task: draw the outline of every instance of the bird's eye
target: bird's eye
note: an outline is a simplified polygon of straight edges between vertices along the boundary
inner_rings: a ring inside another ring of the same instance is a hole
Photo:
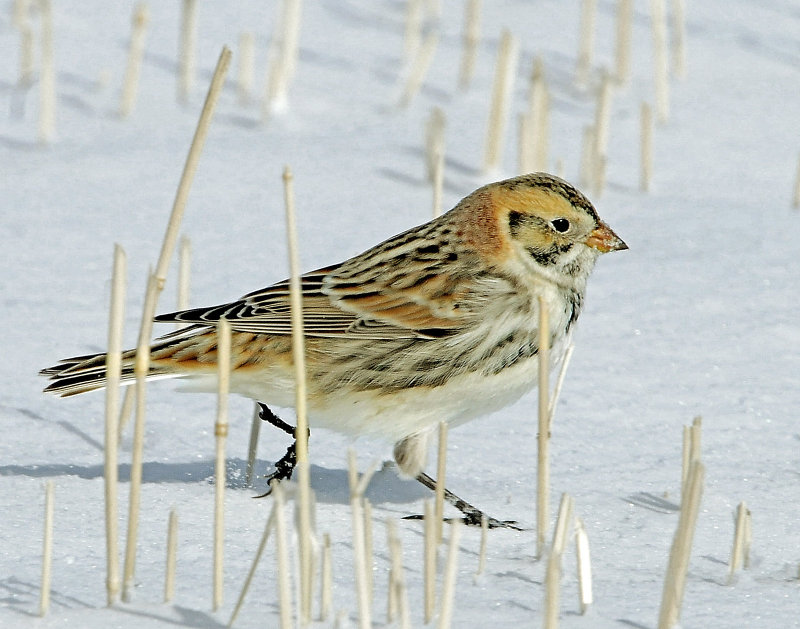
[[[556,218],[551,223],[552,227],[559,233],[565,233],[570,227],[570,222],[565,218]]]

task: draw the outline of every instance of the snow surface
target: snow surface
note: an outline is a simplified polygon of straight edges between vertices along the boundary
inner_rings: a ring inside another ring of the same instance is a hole
[[[632,83],[614,95],[606,192],[595,200],[601,214],[628,243],[631,250],[602,258],[594,272],[552,438],[552,504],[562,492],[572,493],[592,543],[595,601],[586,618],[578,614],[573,552],[565,556],[561,626],[654,628],[671,539],[677,523],[682,427],[701,414],[707,479],[683,604],[682,627],[800,627],[800,430],[798,423],[800,364],[798,213],[789,206],[799,147],[800,9],[792,0],[710,0],[688,3],[688,78],[671,82],[671,120],[656,129],[654,192],[638,192],[639,102],[653,99],[648,3],[636,3]],[[58,139],[47,148],[36,143],[37,87],[17,87],[18,37],[6,2],[0,20],[0,141],[3,217],[0,221],[3,344],[0,463],[0,627],[219,627],[227,623],[270,507],[242,482],[251,402],[232,399],[226,506],[225,605],[211,613],[214,396],[177,394],[169,382],[150,387],[135,601],[105,609],[102,453],[103,395],[60,400],[43,395],[37,371],[63,357],[104,349],[112,246],[119,241],[128,251],[130,275],[126,341],[133,344],[147,267],[155,262],[171,203],[214,64],[224,42],[234,47],[242,30],[256,32],[258,86],[262,86],[277,3],[200,3],[197,82],[189,105],[175,103],[179,2],[153,3],[137,108],[124,122],[117,115],[133,2],[54,2]],[[511,124],[502,173],[480,173],[494,61],[501,29],[507,26],[522,42],[513,113],[522,112],[533,55],[542,55],[552,91],[551,158],[564,160],[566,178],[577,181],[582,129],[594,116],[593,92],[574,88],[580,2],[486,0],[476,78],[466,94],[455,88],[460,49],[462,2],[444,1],[439,47],[421,92],[406,111],[396,109],[402,74],[404,2],[397,0],[304,2],[298,66],[288,110],[262,125],[258,102],[242,108],[236,101],[233,64],[194,183],[183,227],[193,243],[192,305],[212,305],[281,279],[287,274],[280,173],[285,163],[294,169],[303,266],[309,269],[340,260],[429,217],[432,196],[423,171],[424,120],[436,104],[448,113],[445,206],[491,179],[517,174]],[[449,435],[448,486],[496,517],[517,519],[528,530],[491,532],[487,572],[475,581],[479,531],[462,535],[454,627],[534,627],[541,623],[544,565],[534,560],[536,405],[534,394],[497,415],[471,423]],[[346,475],[346,438],[318,430],[312,437],[313,484],[318,496],[318,528],[333,538],[336,609],[356,624]],[[420,512],[424,490],[385,470],[368,489],[375,508],[375,625],[384,624],[388,564],[382,520]],[[51,612],[37,620],[44,482],[56,480],[56,509]],[[270,545],[237,626],[278,626],[274,553]],[[735,506],[744,499],[753,513],[752,567],[725,585]],[[419,523],[400,523],[414,625],[422,625],[422,543]],[[167,516],[173,506],[180,514],[177,593],[173,605],[161,605]],[[595,67],[611,65],[616,2],[600,1],[598,11]],[[284,452],[287,439],[264,429],[259,454],[259,473]],[[373,459],[390,459],[390,445],[361,439],[357,443],[362,469]],[[124,539],[130,435],[121,452],[120,530]],[[174,308],[174,280],[160,302],[161,311]]]

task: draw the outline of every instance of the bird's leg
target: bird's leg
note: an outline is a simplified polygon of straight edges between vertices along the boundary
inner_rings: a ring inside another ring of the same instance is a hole
[[[260,419],[267,422],[294,437],[293,443],[288,447],[286,452],[280,460],[275,463],[275,472],[266,476],[267,481],[270,486],[266,493],[258,497],[264,497],[270,495],[272,488],[271,484],[273,480],[280,481],[290,479],[297,463],[296,450],[297,443],[296,434],[296,428],[291,426],[276,415],[264,404],[259,402],[260,411],[259,414]]]
[[[523,530],[516,526],[516,521],[502,521],[488,516],[480,510],[457,496],[453,493],[445,488],[444,493],[444,499],[450,504],[459,510],[463,515],[463,520],[467,525],[480,526],[483,517],[486,517],[489,528],[508,528],[516,530]],[[422,471],[415,479],[421,483],[429,489],[435,491],[436,485],[436,481],[430,476]],[[403,519],[419,519],[423,516],[408,516]]]

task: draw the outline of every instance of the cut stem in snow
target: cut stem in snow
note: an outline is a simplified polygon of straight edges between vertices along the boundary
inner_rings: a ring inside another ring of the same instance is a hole
[[[53,141],[55,134],[56,89],[55,84],[56,77],[54,65],[53,32],[52,6],[50,0],[39,0],[39,6],[41,25],[41,61],[39,93],[39,114],[38,137],[40,143],[47,144]]]
[[[632,35],[633,13],[634,5],[633,0],[618,0],[617,11],[617,21],[615,55],[615,72],[614,76],[615,80],[618,85],[624,85],[629,81],[630,75],[630,64]]]
[[[459,78],[459,89],[466,90],[473,79],[478,47],[480,43],[480,17],[482,0],[468,0],[465,4],[464,23],[464,27],[462,39],[462,54],[460,63]]]
[[[437,553],[438,545],[436,542],[436,530],[433,503],[429,500],[424,501],[424,509],[423,513],[424,521],[424,565],[423,569],[424,579],[424,620],[425,624],[429,623],[432,619],[435,608],[436,592]]]
[[[183,236],[180,241],[179,254],[177,306],[177,310],[185,310],[189,308],[190,286],[191,262],[191,242],[188,236]],[[177,330],[189,325],[188,323],[177,323]]]
[[[441,545],[443,534],[443,512],[446,470],[447,442],[448,427],[446,422],[440,422],[438,430],[438,441],[437,474],[435,488],[435,507],[436,543]]]
[[[585,88],[588,84],[591,69],[593,54],[595,30],[596,14],[596,0],[582,0],[579,37],[578,57],[576,69],[575,82],[578,87]]]
[[[452,615],[457,574],[459,542],[462,524],[460,520],[454,519],[450,523],[450,537],[447,560],[442,588],[442,594],[441,607],[438,625],[439,629],[449,629],[452,622]]]
[[[413,62],[410,66],[408,76],[401,96],[399,102],[399,107],[404,108],[408,107],[418,92],[427,73],[435,53],[438,46],[439,37],[436,32],[431,32],[426,35],[415,56]]]
[[[331,539],[329,533],[324,533],[323,540],[320,591],[320,605],[319,620],[322,622],[326,621],[330,615],[332,606],[332,586],[333,582],[332,567]]]
[[[355,573],[355,583],[359,614],[359,626],[363,629],[369,629],[372,624],[372,620],[367,571],[363,509],[363,495],[375,469],[374,463],[359,481],[356,463],[355,451],[349,448],[348,453],[349,477],[353,539],[353,550]]]
[[[195,58],[197,23],[197,0],[182,0],[182,6],[179,51],[179,64],[178,101],[182,103],[188,103],[194,84],[196,63]]]
[[[592,575],[589,543],[583,522],[580,518],[576,518],[575,523],[576,551],[578,583],[579,593],[579,605],[581,614],[585,614],[589,607],[593,602]]]
[[[135,381],[135,417],[130,478],[128,524],[127,531],[122,596],[123,601],[130,602],[134,583],[137,546],[142,475],[146,404],[146,380],[149,372],[150,358],[149,330],[142,329],[137,344],[134,367]],[[154,310],[157,299],[157,281],[150,268],[144,308]]]
[[[246,486],[252,486],[260,431],[261,422],[260,413],[260,408],[257,402],[254,402],[253,415],[252,413],[251,427],[248,444],[248,452],[246,468]]]
[[[743,563],[745,540],[747,525],[747,520],[749,513],[745,503],[741,501],[736,510],[734,540],[729,564],[728,583],[731,584],[734,579],[735,573]]]
[[[538,427],[537,490],[537,516],[536,557],[541,558],[544,552],[547,533],[549,514],[549,441],[550,437],[549,386],[549,351],[550,339],[549,316],[549,305],[541,295],[538,302],[539,308],[538,391]]]
[[[499,170],[502,162],[505,132],[511,100],[518,54],[518,45],[516,40],[508,29],[504,29],[501,38],[495,70],[487,133],[487,137],[484,161],[484,170],[490,172]]]
[[[556,629],[558,625],[560,604],[561,561],[568,537],[568,531],[569,525],[572,520],[573,506],[573,498],[564,492],[561,498],[556,526],[554,532],[550,555],[547,564],[545,582],[544,617],[544,622],[543,626],[547,629]]]
[[[487,548],[488,532],[488,518],[484,513],[481,518],[481,534],[479,550],[478,565],[475,576],[480,576],[483,572],[485,568]]]
[[[307,624],[311,621],[312,587],[312,543],[310,495],[310,472],[308,452],[308,429],[305,352],[301,279],[293,187],[293,176],[288,165],[284,170],[283,176],[290,274],[290,309],[292,329],[292,350],[295,384],[295,404],[297,421],[295,430],[298,492],[297,497],[298,505],[300,568],[300,594],[299,609],[302,623]]]
[[[254,78],[255,40],[252,32],[242,32],[239,37],[239,59],[237,75],[237,91],[239,103],[244,106],[249,103],[252,97]]]
[[[217,358],[218,380],[217,413],[214,432],[216,444],[215,473],[214,543],[213,562],[213,611],[217,610],[221,607],[223,598],[224,519],[224,500],[226,480],[226,461],[225,450],[228,431],[228,400],[230,388],[231,354],[231,326],[225,317],[221,317],[217,326]]]
[[[285,494],[281,483],[276,481],[272,483],[274,502],[275,524],[277,552],[276,551],[277,565],[280,629],[290,629],[293,625],[293,619],[290,580],[290,568],[288,541],[288,536],[285,518]]]
[[[671,13],[672,19],[672,66],[674,76],[683,80],[686,76],[686,44],[685,0],[671,0],[672,9]]]
[[[653,131],[652,107],[647,103],[642,103],[640,111],[641,136],[640,155],[640,191],[647,192],[650,190],[652,177],[653,165],[653,143],[652,139]]]
[[[703,488],[705,469],[701,462],[695,461],[691,466],[684,494],[681,501],[680,518],[671,549],[664,584],[658,623],[658,629],[670,629],[676,625],[679,620],[691,552],[692,544]]]
[[[664,0],[651,0],[651,16],[653,47],[656,105],[656,114],[658,122],[662,124],[669,119],[669,94],[666,23]]]
[[[45,506],[44,527],[43,548],[41,581],[39,615],[44,617],[49,609],[51,582],[52,556],[53,546],[54,504],[54,482],[50,480],[46,482],[45,491]]]
[[[118,422],[121,370],[122,340],[126,282],[126,255],[124,250],[118,243],[114,248],[111,299],[109,317],[108,347],[106,357],[104,478],[105,488],[105,503],[107,574],[106,578],[107,604],[112,605],[117,599],[120,589],[120,574],[118,542]]]
[[[177,511],[173,509],[169,513],[167,544],[164,597],[164,603],[170,603],[174,597],[177,550],[177,540],[178,518]]]
[[[136,6],[132,19],[132,27],[128,59],[124,78],[120,108],[120,116],[124,118],[128,117],[134,109],[137,100],[139,79],[146,35],[150,17],[147,3],[140,3]]]

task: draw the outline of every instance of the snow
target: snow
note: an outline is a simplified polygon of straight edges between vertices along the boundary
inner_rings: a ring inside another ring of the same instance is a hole
[[[655,627],[679,497],[682,426],[703,415],[702,447],[707,477],[684,600],[681,627],[797,627],[800,553],[800,429],[797,223],[790,201],[799,148],[800,9],[789,0],[709,0],[688,5],[688,77],[671,81],[670,120],[656,129],[653,192],[638,192],[639,105],[654,98],[648,9],[636,3],[632,82],[614,95],[606,191],[595,200],[600,214],[631,247],[598,261],[552,433],[551,504],[568,491],[586,527],[592,550],[595,602],[586,617],[579,616],[573,550],[564,559],[562,627]],[[11,627],[218,627],[227,623],[272,502],[255,499],[243,481],[251,402],[232,399],[226,506],[225,604],[211,613],[214,396],[175,393],[175,384],[157,383],[149,389],[137,583],[132,603],[105,608],[101,394],[60,401],[42,394],[37,371],[60,358],[104,349],[113,242],[127,248],[130,273],[126,342],[134,343],[147,267],[154,262],[208,81],[223,43],[235,46],[241,31],[255,31],[258,85],[263,85],[275,10],[270,3],[201,3],[198,10],[197,83],[189,105],[179,106],[175,99],[179,3],[152,3],[138,104],[128,121],[117,117],[133,2],[53,3],[58,98],[56,142],[46,148],[36,143],[37,86],[17,86],[19,35],[10,22],[11,2],[0,13],[0,149],[5,213],[0,221],[3,344],[0,461],[0,625]],[[493,69],[501,29],[507,26],[521,41],[513,115],[522,110],[533,55],[542,55],[552,92],[551,160],[563,159],[566,178],[577,182],[582,129],[595,115],[592,93],[574,88],[580,2],[486,1],[476,76],[466,94],[456,90],[463,3],[444,2],[439,47],[421,92],[406,111],[394,107],[401,92],[404,1],[304,2],[298,66],[287,109],[262,125],[259,102],[240,107],[234,89],[236,55],[194,183],[182,229],[193,242],[192,306],[221,303],[287,275],[282,208],[282,167],[292,165],[304,269],[344,259],[429,217],[432,200],[423,165],[424,121],[437,104],[448,114],[445,207],[494,177],[516,175],[514,124],[509,125],[502,173],[480,173]],[[534,560],[536,423],[534,394],[501,412],[458,428],[449,437],[448,486],[498,519],[517,519],[526,530],[490,532],[487,573],[474,580],[480,531],[463,531],[453,627],[539,625],[545,563]],[[333,536],[335,608],[356,624],[344,437],[318,430],[310,442],[320,530]],[[383,520],[421,512],[425,490],[385,469],[367,491],[375,506],[375,626],[384,626],[388,565]],[[278,626],[274,550],[270,544],[236,626]],[[45,479],[56,483],[52,604],[49,616],[37,620]],[[419,522],[400,522],[414,626],[422,625],[422,543]],[[735,505],[744,499],[753,513],[752,565],[726,586]],[[167,519],[173,506],[180,516],[177,590],[173,605],[161,604]],[[615,2],[601,1],[598,8],[595,69],[612,62]],[[285,451],[287,440],[264,428],[259,453],[259,474]],[[124,540],[131,436],[125,435],[121,455],[120,529]],[[389,443],[357,440],[361,468],[391,456]],[[159,310],[174,308],[173,276]]]

